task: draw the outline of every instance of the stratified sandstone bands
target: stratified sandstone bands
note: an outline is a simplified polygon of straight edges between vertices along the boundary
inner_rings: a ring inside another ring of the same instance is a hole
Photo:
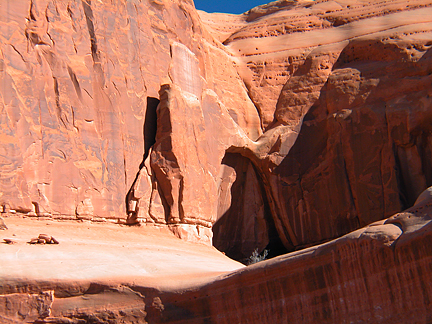
[[[259,112],[264,134],[255,142],[245,147],[230,147],[227,152],[241,154],[253,163],[256,175],[265,189],[260,210],[267,210],[285,247],[289,249],[302,247],[334,238],[411,206],[419,193],[432,184],[430,169],[431,158],[430,121],[432,116],[431,87],[432,10],[430,1],[341,2],[331,1],[277,1],[253,9],[235,19],[229,15],[200,13],[202,20],[212,34],[226,45],[227,50],[237,57],[237,67]],[[234,234],[230,242],[216,222],[214,243],[236,258],[247,243]],[[221,218],[224,229],[230,221],[234,227],[245,218],[238,207],[236,221]],[[261,241],[257,239],[255,245],[262,248]]]
[[[417,198],[432,182],[432,2],[424,0],[340,1],[276,1],[240,15],[212,14],[196,11],[191,0],[4,0],[0,2],[0,200],[8,233],[23,216],[89,221],[109,221],[129,224],[144,223],[154,230],[170,231],[184,240],[211,244],[237,260],[244,261],[256,250],[270,249],[270,256],[296,251],[245,269],[207,246],[191,262],[192,244],[176,255],[174,247],[181,244],[176,238],[163,239],[163,235],[138,239],[133,232],[141,229],[107,225],[61,236],[48,232],[61,242],[51,246],[5,244],[0,301],[0,321],[14,323],[25,320],[36,323],[136,322],[163,323],[240,323],[431,322],[429,273],[431,269],[430,189]],[[77,247],[84,249],[81,262],[71,262],[78,256]],[[64,227],[73,232],[80,225],[68,222]],[[155,253],[143,254],[143,245],[152,247]],[[14,243],[17,239],[12,237],[3,242]],[[106,232],[104,238],[91,236]],[[70,244],[79,236],[79,245]],[[116,227],[106,234],[108,226]]]
[[[247,258],[254,249],[290,250],[334,238],[410,206],[421,191],[431,184],[430,100],[431,42],[431,4],[426,1],[339,2],[333,1],[279,1],[255,8],[242,15],[196,13],[191,1],[126,1],[3,1],[1,5],[1,80],[2,134],[1,202],[4,208],[32,214],[77,219],[106,219],[167,224],[179,237],[211,243],[214,223],[214,244],[237,259]]]
[[[170,251],[176,238],[146,229],[130,228],[98,247],[101,243],[93,236],[81,241],[91,230],[80,231],[75,240],[70,240],[68,230],[77,229],[78,225],[63,224],[60,230],[52,221],[50,228],[58,230],[63,241],[50,252],[61,257],[50,258],[47,253],[36,252],[40,256],[36,259],[28,254],[33,245],[22,249],[22,265],[32,261],[33,266],[23,281],[2,271],[0,290],[0,319],[6,323],[17,323],[23,320],[34,323],[291,323],[430,323],[432,319],[431,305],[432,287],[430,276],[432,265],[431,226],[432,201],[430,195],[410,209],[324,244],[288,254],[246,267],[239,265],[206,246],[180,242],[175,244],[174,254]],[[70,261],[66,257],[71,246],[78,247],[84,243],[88,246],[77,254],[82,257],[91,255],[95,249],[106,252],[94,260],[121,259],[127,261],[109,268],[105,262],[86,264],[84,259]],[[158,252],[150,249],[153,236],[159,237]],[[69,271],[59,273],[51,268],[43,270],[47,263],[55,264],[58,269]],[[115,228],[100,224],[102,233],[112,232]],[[16,253],[7,250],[9,246],[2,246],[6,257]],[[6,267],[14,264],[7,258]],[[224,268],[226,273],[216,277]]]
[[[30,1],[3,1],[1,5],[1,157],[1,202],[4,208],[24,213],[76,219],[103,219],[167,224],[179,237],[213,244],[237,259],[245,259],[254,249],[291,250],[335,238],[411,206],[419,193],[432,183],[431,164],[431,129],[432,7],[428,1],[337,2],[333,1],[281,1],[258,7],[242,15],[233,15],[197,13],[191,1],[159,1],[127,2],[34,0]]]
[[[431,225],[430,220],[431,200],[404,212],[356,231],[329,243],[289,254],[253,265],[226,276],[217,281],[182,293],[163,293],[158,295],[166,308],[156,318],[148,316],[148,321],[156,323],[253,323],[429,323],[432,319],[430,308],[432,288],[429,278],[432,262],[432,250],[429,243],[431,239]]]
[[[35,323],[49,316],[51,323],[62,323],[61,319],[53,321],[52,317],[64,317],[63,324],[69,315],[81,318],[81,323],[103,323],[103,318],[110,323],[123,323],[118,319],[123,318],[126,323],[132,323],[134,318],[143,323],[150,304],[140,293],[133,291],[129,288],[138,283],[152,291],[159,287],[182,288],[211,280],[228,271],[234,271],[245,266],[228,258],[214,248],[206,245],[187,242],[176,237],[166,228],[158,228],[154,226],[131,227],[112,224],[90,222],[60,221],[48,218],[38,220],[14,216],[4,217],[9,229],[0,232],[0,238],[12,237],[14,244],[0,244],[0,323]],[[27,244],[31,237],[35,237],[40,233],[45,233],[49,236],[54,235],[59,244]],[[100,321],[91,320],[100,317]]]

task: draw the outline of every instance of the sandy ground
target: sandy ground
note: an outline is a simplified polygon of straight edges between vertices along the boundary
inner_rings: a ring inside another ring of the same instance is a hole
[[[212,247],[200,244],[183,242],[166,229],[147,226],[132,227],[107,223],[96,223],[30,218],[15,216],[3,217],[8,229],[0,231],[0,242],[5,238],[14,240],[14,244],[0,244],[0,282],[23,281],[27,282],[48,281],[90,281],[119,280],[149,287],[168,289],[180,288],[211,281],[221,275],[244,267],[243,265],[230,259]],[[55,237],[60,244],[31,245],[26,242],[42,233]]]

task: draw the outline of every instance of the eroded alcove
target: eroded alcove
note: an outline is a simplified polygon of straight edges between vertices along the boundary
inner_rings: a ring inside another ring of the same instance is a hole
[[[262,183],[255,168],[249,159],[237,153],[226,153],[222,161],[221,181],[219,188],[218,219],[213,227],[213,245],[228,256],[236,260],[243,262],[247,262],[249,256],[256,250],[260,253],[264,250],[268,250],[270,258],[287,252],[280,240],[272,218],[270,209]]]

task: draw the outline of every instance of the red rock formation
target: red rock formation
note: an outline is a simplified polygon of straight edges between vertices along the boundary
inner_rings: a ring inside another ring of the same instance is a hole
[[[225,276],[214,282],[179,293],[165,292],[158,295],[165,309],[158,313],[149,313],[148,320],[155,323],[201,323],[207,321],[219,323],[289,323],[341,323],[346,321],[372,323],[412,322],[427,323],[431,321],[430,302],[432,287],[428,280],[432,257],[432,251],[428,243],[431,238],[431,224],[429,215],[432,205],[429,201],[392,217],[385,221],[380,221],[328,243],[282,256],[247,267]]]
[[[31,216],[150,224],[166,227],[183,239],[211,244],[240,261],[256,250],[268,249],[275,255],[339,238],[326,244],[286,255],[215,280],[213,275],[205,278],[205,284],[181,291],[178,287],[129,282],[119,288],[119,280],[82,289],[66,300],[76,286],[33,277],[20,283],[14,278],[1,286],[0,319],[15,323],[23,313],[31,321],[49,322],[116,321],[185,322],[329,322],[431,322],[429,272],[431,258],[428,192],[416,199],[425,188],[432,185],[432,48],[432,4],[427,0],[343,1],[275,1],[238,16],[197,12],[191,0],[98,1],[84,0],[3,0],[0,5],[0,204],[7,215],[17,212]],[[107,311],[105,305],[114,299],[118,302]],[[91,301],[80,304],[82,292]]]
[[[2,147],[3,164],[1,179],[2,204],[14,210],[58,217],[98,219],[126,219],[128,211],[131,223],[136,220],[161,223],[181,224],[189,231],[196,231],[195,225],[202,225],[203,239],[211,242],[211,225],[216,216],[217,177],[226,143],[219,148],[214,130],[203,130],[202,100],[205,92],[220,103],[245,137],[256,139],[261,133],[258,114],[233,66],[232,60],[202,27],[191,1],[146,1],[139,4],[120,2],[115,5],[93,1],[4,1],[1,8]],[[155,112],[162,84],[172,84],[186,100],[171,104],[166,112],[176,114],[183,110],[183,120],[178,119],[172,129],[161,109],[156,126]],[[156,139],[150,168],[146,167],[150,149]],[[186,109],[190,100],[196,100],[195,114]],[[167,175],[164,165],[169,168],[168,174],[183,172],[182,177]],[[173,140],[173,152],[165,145]],[[210,147],[219,153],[211,156]],[[207,138],[205,144],[197,131]],[[202,201],[201,205],[194,202],[196,198]],[[207,203],[209,197],[215,201]]]
[[[166,224],[181,237],[210,243],[215,223],[215,245],[237,258],[245,258],[257,247],[261,250],[274,241],[280,248],[293,249],[334,238],[410,206],[421,191],[432,184],[430,165],[429,110],[431,4],[425,0],[348,3],[329,1],[278,1],[256,8],[242,15],[196,13],[192,1],[145,1],[135,5],[120,1],[115,7],[107,2],[77,1],[4,1],[1,8],[2,137],[1,202],[5,207],[25,213],[76,219],[105,219]]]
[[[410,209],[324,244],[281,256],[245,268],[206,246],[182,242],[164,232],[149,228],[127,228],[120,232],[112,225],[98,225],[107,238],[102,245],[95,231],[86,224],[51,222],[49,228],[62,238],[59,245],[38,247],[20,244],[0,246],[5,261],[0,269],[0,320],[6,323],[18,323],[23,320],[39,323],[102,323],[106,322],[141,323],[231,323],[235,322],[268,323],[296,322],[305,323],[331,323],[348,321],[371,323],[429,323],[432,315],[430,308],[432,289],[429,276],[432,264],[431,225],[432,202],[429,196]],[[43,222],[14,222],[13,218],[6,218],[12,230],[17,233],[17,240],[40,227],[45,228]],[[93,258],[93,263],[87,264],[85,259],[96,251],[104,251]],[[13,257],[17,252],[21,255],[19,262]],[[109,261],[124,260],[110,266]],[[215,273],[224,269],[225,274]],[[171,253],[175,243],[175,254]]]
[[[432,65],[430,52],[431,40],[430,3],[418,1],[408,2],[402,11],[401,2],[395,1],[345,4],[327,1],[313,2],[286,2],[280,1],[254,9],[243,15],[243,25],[229,18],[222,22],[233,21],[234,32],[223,41],[229,51],[239,56],[238,67],[252,99],[259,110],[264,133],[255,143],[245,148],[230,148],[229,152],[239,152],[252,161],[256,168],[258,177],[264,185],[269,209],[281,240],[288,249],[297,248],[333,238],[390,215],[412,205],[419,193],[432,183],[430,172],[431,150],[429,121],[431,117],[430,76]],[[221,15],[202,14],[202,20],[219,40],[226,30],[216,23]],[[214,237],[216,245],[220,239]]]

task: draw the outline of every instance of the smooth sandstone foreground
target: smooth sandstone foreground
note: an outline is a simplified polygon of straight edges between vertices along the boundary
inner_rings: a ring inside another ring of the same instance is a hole
[[[14,245],[0,245],[2,257],[0,296],[0,318],[3,323],[152,323],[367,323],[428,323],[432,320],[431,305],[432,287],[430,276],[432,265],[432,249],[430,243],[432,236],[432,199],[427,199],[411,208],[388,219],[377,222],[330,242],[245,267],[229,259],[210,247],[203,245],[182,242],[166,231],[147,228],[123,228],[113,225],[30,220],[26,219],[6,218],[6,223],[11,223],[7,233],[16,233]],[[43,230],[57,235],[60,245],[25,245],[23,239]]]
[[[40,232],[56,236],[48,230],[53,227],[66,239],[58,245],[31,246],[22,241],[12,245],[2,245],[2,321],[46,323],[115,323],[122,322],[177,323],[382,322],[431,322],[429,273],[431,269],[429,194],[418,195],[432,184],[432,2],[424,0],[340,1],[277,1],[253,9],[242,15],[212,14],[196,11],[191,0],[96,1],[88,0],[2,0],[0,4],[0,201],[10,230],[23,221],[26,240],[37,234],[28,231],[44,222]],[[293,252],[246,268],[211,249],[211,244],[231,258],[244,261],[256,250],[270,249],[270,256]],[[143,224],[136,228],[124,224]]]

